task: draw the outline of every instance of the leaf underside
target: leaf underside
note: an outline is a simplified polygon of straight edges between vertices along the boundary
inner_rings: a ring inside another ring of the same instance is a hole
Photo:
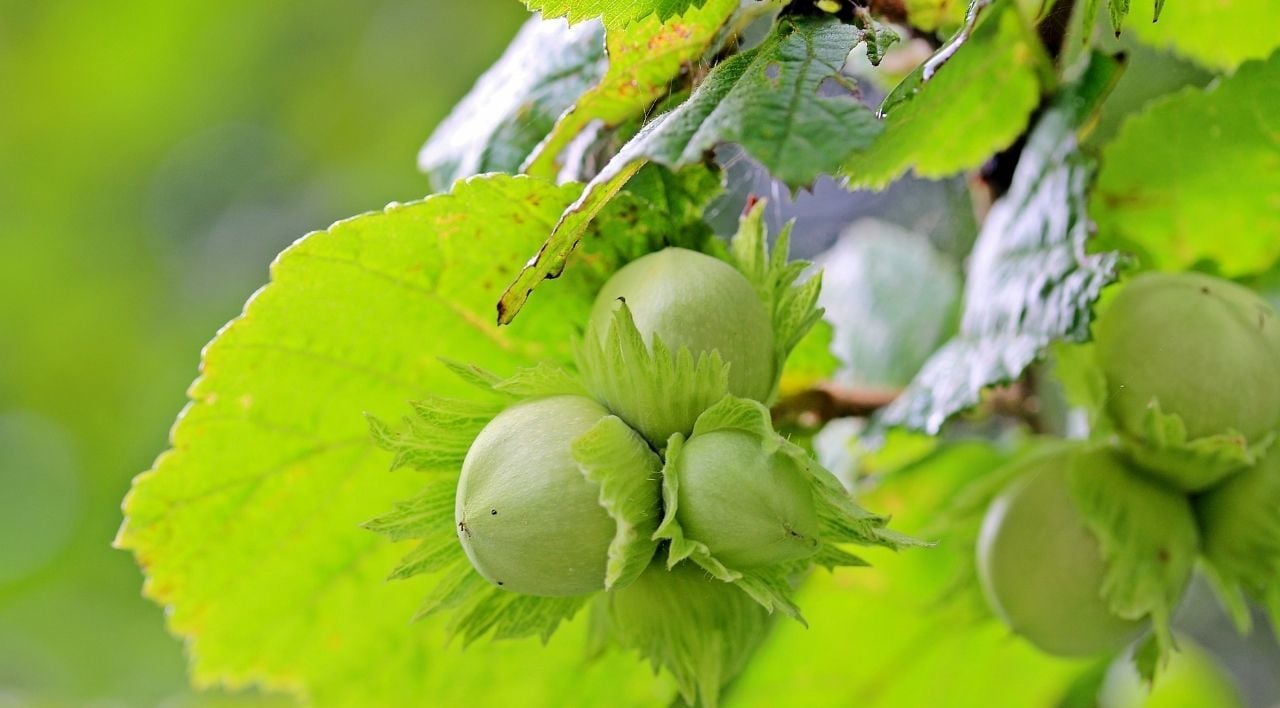
[[[561,20],[546,21],[534,16],[525,24],[499,60],[482,77],[433,132],[418,154],[418,166],[427,174],[435,191],[446,191],[455,180],[489,172],[516,173],[559,118],[583,92],[599,81],[605,72],[604,33],[599,23],[586,23],[571,27]]]
[[[879,415],[879,423],[936,433],[949,417],[978,403],[984,387],[1015,380],[1054,340],[1081,341],[1088,339],[1093,305],[1104,287],[1116,278],[1119,256],[1114,253],[1085,253],[1091,227],[1085,205],[1091,164],[1076,148],[1075,129],[1113,82],[1117,67],[1110,59],[1096,55],[1091,70],[1077,87],[1043,115],[1024,148],[1008,194],[993,205],[979,235],[970,260],[960,333],[931,357],[904,393]]]
[[[841,366],[834,379],[843,384],[864,388],[890,390],[905,387],[931,354],[956,331],[961,284],[959,265],[939,252],[925,236],[888,222],[862,218],[846,228],[834,246],[821,257],[824,273],[821,301],[827,305],[825,316],[833,328],[832,352],[840,359]]]

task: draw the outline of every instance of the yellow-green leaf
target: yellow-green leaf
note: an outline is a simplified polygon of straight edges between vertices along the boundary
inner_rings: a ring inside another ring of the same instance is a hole
[[[612,28],[606,31],[607,71],[597,84],[582,94],[559,119],[550,133],[526,163],[523,170],[532,175],[553,178],[560,172],[559,160],[566,147],[592,123],[598,121],[610,128],[640,116],[656,101],[669,92],[673,82],[692,69],[738,6],[737,0],[708,0],[707,4],[664,22],[654,15],[621,28]]]
[[[1263,59],[1280,46],[1280,20],[1274,0],[1214,0],[1210,2],[1175,0],[1164,2],[1157,22],[1152,22],[1155,0],[1136,0],[1123,31],[1135,33],[1144,43],[1168,49],[1208,67],[1228,71],[1251,59]]]
[[[1280,55],[1279,51],[1268,60],[1247,63],[1232,75],[1205,89],[1188,88],[1155,103],[1125,123],[1116,139],[1103,151],[1103,165],[1090,203],[1103,244],[1134,249],[1155,269],[1181,270],[1203,260],[1213,260],[1224,274],[1231,276],[1260,272],[1280,258]]]
[[[491,309],[500,289],[581,189],[522,177],[494,175],[461,181],[452,193],[350,219],[299,240],[273,263],[271,280],[205,350],[201,376],[190,389],[191,401],[172,431],[172,446],[133,484],[117,544],[132,551],[147,573],[146,595],[167,607],[170,630],[187,640],[195,683],[240,686],[254,682],[327,704],[408,705],[462,703],[493,705],[635,704],[673,693],[631,660],[613,655],[586,667],[580,663],[583,625],[576,623],[544,649],[534,640],[446,648],[440,619],[409,623],[432,577],[384,582],[408,548],[358,526],[416,493],[424,481],[415,473],[389,471],[392,455],[377,448],[361,412],[392,421],[409,410],[407,401],[433,393],[464,398],[476,394],[437,358],[457,356],[504,374],[542,359],[565,362],[577,324],[585,320],[602,273],[581,268],[551,286],[518,324],[499,330]],[[499,667],[522,666],[522,681],[495,680]]]

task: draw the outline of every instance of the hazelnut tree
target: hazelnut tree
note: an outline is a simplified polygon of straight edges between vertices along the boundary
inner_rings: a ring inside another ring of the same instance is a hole
[[[759,704],[992,705],[990,675],[1012,706],[1112,696],[1132,673],[1150,685],[1192,643],[1176,620],[1193,576],[1205,576],[1242,633],[1262,617],[1280,624],[1280,323],[1276,315],[1280,182],[1280,30],[1246,0],[1216,3],[1211,22],[1238,34],[1214,35],[1194,3],[977,0],[968,3],[825,0],[525,0],[536,14],[421,149],[419,163],[436,193],[311,232],[277,257],[268,283],[209,344],[168,449],[132,486],[116,545],[134,552],[175,633],[188,641],[194,681],[279,690],[318,704]],[[965,236],[839,217],[842,246],[802,261],[803,196],[914,186],[963,194],[940,208],[900,199]],[[1139,73],[1163,68],[1154,47],[1200,65],[1160,95]],[[1087,670],[1058,656],[1100,659]]]

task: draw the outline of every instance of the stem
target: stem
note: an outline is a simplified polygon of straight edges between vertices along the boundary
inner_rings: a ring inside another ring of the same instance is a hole
[[[837,418],[869,418],[894,401],[902,391],[896,389],[847,387],[829,382],[783,397],[771,410],[775,428],[794,427],[813,429]],[[1032,373],[1029,368],[1022,379],[1007,385],[991,388],[978,409],[982,413],[1020,420],[1035,432],[1044,432],[1045,425],[1040,416],[1040,400],[1035,394]]]
[[[847,387],[825,382],[811,389],[792,394],[780,400],[772,409],[775,426],[790,424],[805,427],[815,427],[833,419],[847,417],[869,417],[893,401],[902,392],[891,389],[863,389]]]

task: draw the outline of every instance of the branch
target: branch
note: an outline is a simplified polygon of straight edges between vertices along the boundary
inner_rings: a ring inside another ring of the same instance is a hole
[[[833,419],[845,417],[869,417],[893,401],[901,391],[894,389],[864,389],[848,387],[825,382],[813,388],[784,397],[772,409],[775,426],[790,424],[809,428],[816,427]]]
[[[814,429],[834,419],[851,417],[868,418],[891,403],[902,392],[898,389],[849,387],[828,382],[784,397],[771,409],[774,428],[793,427]],[[1034,384],[1025,376],[1022,380],[989,389],[975,412],[1020,420],[1036,432],[1044,431],[1044,424],[1040,416],[1040,402],[1034,391]]]

